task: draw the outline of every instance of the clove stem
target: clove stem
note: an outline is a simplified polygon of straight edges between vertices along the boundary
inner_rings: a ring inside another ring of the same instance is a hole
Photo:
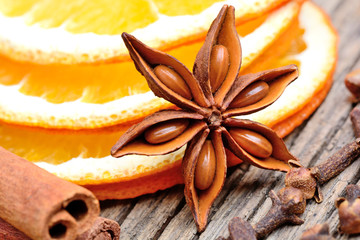
[[[360,154],[360,138],[357,138],[356,140],[346,145],[339,150],[329,158],[325,162],[311,168],[311,173],[317,180],[318,184],[323,184],[339,174],[347,168],[353,161],[357,159]]]
[[[286,223],[290,223],[299,225],[303,223],[304,221],[296,215],[303,213],[305,211],[306,201],[301,190],[291,187],[285,187],[279,191],[277,196],[274,191],[270,191],[270,197],[272,201],[272,207],[266,215],[255,225],[254,229],[256,233],[256,238],[261,239],[265,237],[278,227]]]

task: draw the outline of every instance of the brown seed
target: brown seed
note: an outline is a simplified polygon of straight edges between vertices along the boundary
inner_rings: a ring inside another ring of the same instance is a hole
[[[265,137],[258,133],[254,132],[250,130],[242,129],[238,128],[234,128],[229,131],[230,134],[239,145],[241,147],[246,151],[252,155],[256,157],[262,158],[266,158],[270,156],[272,153],[272,146],[271,144]]]
[[[154,68],[154,72],[161,82],[163,83],[169,88],[183,97],[187,99],[191,99],[192,97],[191,92],[188,86],[183,78],[174,70],[164,65],[159,65]]]
[[[247,106],[255,103],[259,101],[265,97],[268,94],[269,90],[269,86],[266,82],[262,81],[256,81],[248,86],[237,95],[230,105],[229,107],[232,108],[237,108]]]
[[[185,131],[185,130],[189,124],[189,120],[185,119],[174,119],[176,120],[167,121],[159,123],[151,127],[145,131],[144,136],[147,142],[154,144],[163,143],[175,138]]]
[[[210,83],[212,91],[213,92],[215,92],[220,86],[223,82],[228,72],[229,66],[229,55],[228,51],[226,47],[222,45],[215,45],[212,49],[210,60]]]
[[[215,151],[212,143],[210,140],[206,140],[200,152],[196,166],[195,173],[195,187],[200,190],[204,190],[208,189],[211,185],[213,181],[215,174],[216,164],[216,160]]]

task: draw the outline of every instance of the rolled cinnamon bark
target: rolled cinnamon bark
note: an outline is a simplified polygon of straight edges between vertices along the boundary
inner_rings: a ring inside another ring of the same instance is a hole
[[[86,189],[61,179],[30,162],[0,147],[0,217],[33,239],[53,239],[60,240],[75,239],[77,235],[81,234],[91,227],[98,215],[100,210],[98,201],[92,193]]]
[[[120,234],[120,227],[118,223],[112,220],[100,217],[98,217],[92,227],[87,231],[79,236],[76,240],[119,240]]]
[[[120,227],[118,223],[112,220],[100,217],[98,217],[93,224],[91,228],[77,237],[76,240],[119,240],[120,234]],[[22,232],[11,225],[2,219],[0,217],[0,239],[13,240],[32,240]]]

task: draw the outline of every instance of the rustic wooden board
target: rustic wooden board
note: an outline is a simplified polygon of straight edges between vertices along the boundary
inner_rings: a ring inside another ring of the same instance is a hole
[[[260,169],[253,167],[239,166],[229,170],[228,177],[222,192],[215,202],[211,212],[209,225],[204,233],[198,234],[189,209],[185,202],[183,194],[183,186],[179,186],[163,191],[129,200],[108,200],[101,203],[102,211],[101,215],[118,221],[121,226],[121,239],[159,239],[163,240],[172,239],[214,239],[221,235],[227,238],[228,234],[227,225],[231,218],[238,216],[252,223],[256,222],[271,208],[271,202],[268,196],[271,189],[276,191],[283,187],[284,174]],[[339,59],[334,78],[334,83],[330,92],[324,102],[312,116],[284,140],[292,153],[300,159],[303,165],[312,166],[326,159],[344,145],[354,139],[349,113],[355,105],[343,82],[345,75],[350,71],[360,67],[360,0],[315,0],[330,16],[332,21],[340,36],[339,49]],[[313,200],[308,201],[306,212],[301,216],[306,222],[300,226],[285,226],[272,233],[267,239],[299,239],[303,231],[317,223],[329,222],[331,234],[338,239],[360,239],[359,235],[351,237],[344,235],[339,235],[337,231],[338,220],[337,211],[334,205],[334,200],[339,196],[343,196],[345,187],[349,184],[360,184],[360,161],[356,161],[345,171],[341,175],[322,186],[324,197],[323,203],[318,204]]]

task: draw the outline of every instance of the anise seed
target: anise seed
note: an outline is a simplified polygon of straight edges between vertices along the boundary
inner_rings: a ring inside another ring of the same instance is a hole
[[[210,82],[211,88],[213,93],[214,92],[219,88],[221,84],[224,80],[227,74],[229,67],[229,55],[228,51],[226,47],[222,45],[215,45],[212,50],[210,60]]]
[[[230,130],[229,129],[230,136],[231,135],[239,146],[252,155],[256,157],[262,158],[266,158],[270,156],[272,153],[272,149],[273,151],[272,145],[265,137],[258,133],[245,129],[235,128]]]
[[[204,190],[208,189],[211,185],[213,181],[215,174],[216,164],[216,160],[215,151],[212,143],[210,140],[206,140],[199,154],[199,155],[196,166],[195,173],[195,180],[194,178],[195,187],[200,190]]]
[[[155,74],[159,79],[159,80],[176,93],[187,99],[191,99],[192,97],[191,92],[188,86],[183,78],[174,70],[164,65],[158,65],[153,70]]]
[[[248,86],[237,95],[230,105],[229,108],[238,108],[250,105],[255,103],[259,101],[265,97],[268,94],[269,90],[269,85],[264,81],[256,81]]]
[[[185,131],[185,130],[189,124],[189,120],[185,119],[174,119],[176,120],[167,121],[160,123],[157,124],[151,127],[144,132],[144,136],[147,142],[154,144],[156,144],[163,143],[175,138]]]

